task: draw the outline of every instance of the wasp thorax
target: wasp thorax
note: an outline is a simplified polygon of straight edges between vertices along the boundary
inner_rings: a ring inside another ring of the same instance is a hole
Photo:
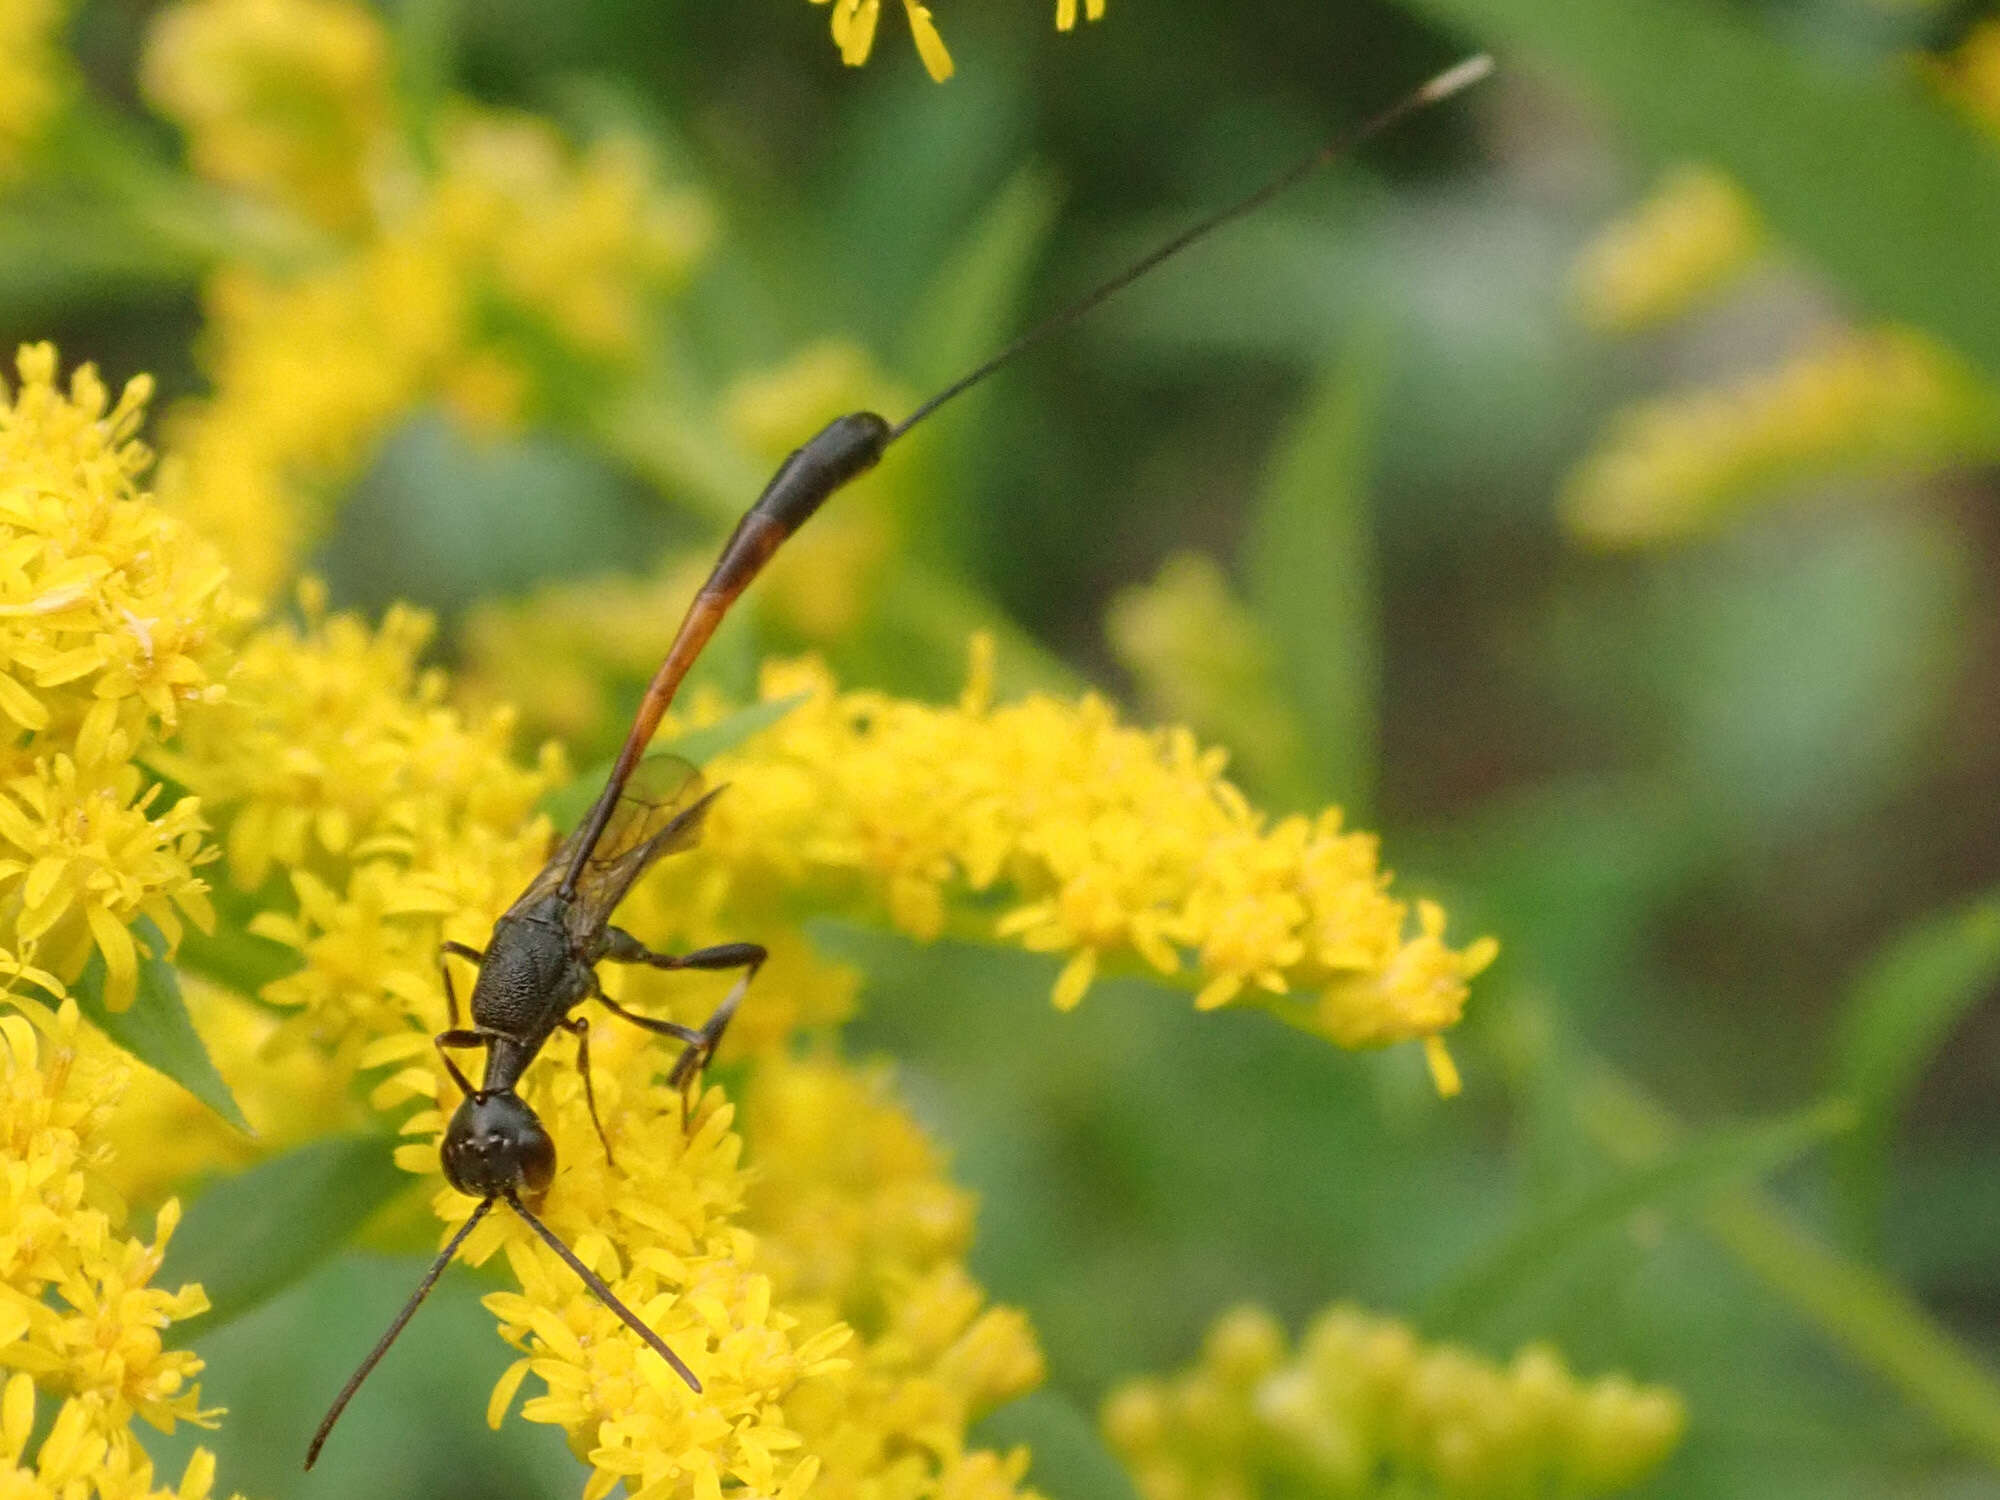
[[[548,1187],[556,1170],[554,1142],[531,1109],[512,1091],[470,1095],[462,1102],[449,1124],[440,1152],[446,1177],[458,1191],[484,1199],[511,1192],[538,1195]]]

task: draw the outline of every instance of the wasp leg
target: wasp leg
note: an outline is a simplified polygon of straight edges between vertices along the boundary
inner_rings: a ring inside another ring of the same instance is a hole
[[[750,984],[765,959],[761,948],[756,960],[746,966],[745,972],[682,1053],[670,1075],[670,1081],[682,1089],[684,1107],[690,1102],[689,1094],[707,1065]]]
[[[746,971],[721,1004],[699,1030],[634,1013],[611,1000],[598,985],[595,990],[597,998],[618,1015],[649,1030],[683,1041],[684,1047],[668,1078],[681,1093],[684,1130],[692,1120],[692,1093],[750,983],[769,955],[764,947],[754,943],[721,944],[680,955],[654,953],[622,929],[608,926],[605,931],[605,950],[602,957],[614,962],[639,963],[662,969],[724,970],[738,968]]]
[[[459,956],[477,965],[483,963],[484,955],[481,951],[453,941],[447,941],[440,944],[439,967],[447,997],[449,1018],[452,1029],[458,1029],[459,1023],[458,1003],[453,982],[446,958],[451,955]]]
[[[694,1029],[669,1021],[647,1016],[625,1008],[605,993],[599,984],[594,991],[595,997],[614,1013],[642,1028],[690,1044],[699,1040],[701,1034]]]
[[[447,1069],[464,1094],[470,1097],[479,1093],[454,1061],[447,1049],[485,1047],[489,1041],[489,1033],[481,1030],[454,1027],[434,1036],[434,1043]]]
[[[575,1035],[578,1041],[578,1066],[582,1076],[588,1109],[606,1154],[608,1165],[615,1167],[615,1157],[596,1105],[589,1060],[588,1037],[590,1028],[587,1019],[580,1016],[571,1016],[558,1023],[564,1029]]]
[[[654,952],[630,934],[614,926],[604,928],[602,960],[628,964],[643,964],[665,970],[725,970],[739,968],[754,969],[768,957],[765,948],[756,943],[729,943],[716,945],[679,955]]]

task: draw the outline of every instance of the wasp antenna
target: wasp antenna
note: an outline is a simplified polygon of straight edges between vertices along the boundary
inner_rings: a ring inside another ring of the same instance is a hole
[[[561,1239],[524,1205],[515,1193],[506,1194],[506,1202],[579,1277],[593,1294],[669,1364],[694,1393],[701,1394],[702,1386],[698,1378],[658,1335],[633,1313],[602,1279],[583,1262]]]
[[[1246,197],[1190,226],[1073,304],[1020,335],[989,360],[932,396],[896,425],[869,411],[841,416],[789,456],[733,532],[685,616],[642,699],[606,785],[584,821],[559,892],[573,897],[586,863],[610,821],[622,791],[685,676],[731,606],[788,537],[837,490],[876,464],[890,445],[945,404],[975,386],[1033,346],[1081,319],[1097,306],[1184,249],[1244,215],[1414,111],[1436,103],[1483,78],[1493,67],[1483,53],[1440,73],[1387,108],[1298,161]]]
[[[1480,53],[1437,75],[1355,127],[1320,146],[1235,203],[1213,213],[1180,232],[1077,301],[1021,334],[992,358],[932,396],[889,430],[883,446],[897,439],[948,402],[976,386],[1031,347],[1081,319],[1105,301],[1196,242],[1257,209],[1293,185],[1340,158],[1410,114],[1441,101],[1483,79],[1493,70],[1493,59]]]
[[[426,1298],[464,1241],[492,1207],[495,1200],[489,1197],[480,1202],[462,1226],[454,1233],[393,1322],[351,1376],[330,1407],[309,1445],[304,1464],[306,1471],[312,1469],[325,1441],[351,1399]]]

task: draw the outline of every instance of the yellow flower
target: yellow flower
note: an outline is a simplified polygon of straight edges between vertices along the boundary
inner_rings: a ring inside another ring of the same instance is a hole
[[[282,1023],[269,1009],[182,969],[179,980],[188,1014],[208,1053],[256,1133],[247,1136],[182,1087],[151,1068],[135,1069],[114,1117],[105,1123],[103,1135],[117,1150],[101,1167],[102,1177],[121,1198],[136,1205],[159,1203],[174,1187],[206,1173],[235,1171],[323,1135],[368,1124],[366,1108],[343,1086],[347,1080],[310,1049],[282,1046]]]
[[[1130,1468],[1144,1500],[1184,1500],[1197,1495],[1256,1495],[1286,1484],[1341,1496],[1546,1494],[1603,1495],[1637,1485],[1667,1458],[1685,1425],[1681,1403],[1674,1393],[1614,1376],[1586,1383],[1571,1376],[1553,1349],[1532,1345],[1503,1366],[1450,1346],[1425,1346],[1403,1325],[1337,1306],[1317,1316],[1294,1354],[1272,1316],[1256,1308],[1240,1308],[1216,1322],[1199,1363],[1172,1378],[1134,1380],[1113,1393],[1103,1409],[1105,1435]]]
[[[860,67],[871,54],[881,0],[832,0],[831,34],[845,64]],[[954,67],[928,8],[914,0],[903,0],[903,5],[920,58],[933,81],[943,82],[953,75]]]
[[[214,699],[224,641],[241,617],[216,556],[139,486],[151,455],[134,438],[150,383],[137,379],[114,405],[90,366],[76,371],[67,394],[55,384],[55,351],[39,344],[19,353],[20,386],[0,404],[0,660],[0,713],[12,724],[0,764],[0,940],[9,971],[55,989],[79,976],[93,951],[105,959],[107,1004],[122,1010],[136,993],[137,955],[129,925],[144,915],[174,944],[183,914],[205,926],[210,920],[204,884],[193,872],[207,857],[199,804],[189,797],[168,802],[132,762],[159,737],[174,730],[187,707]]]
[[[168,487],[178,510],[228,549],[239,587],[262,598],[285,582],[330,504],[397,421],[427,402],[442,401],[480,427],[508,427],[573,383],[578,360],[610,374],[636,359],[646,300],[678,282],[706,244],[707,209],[691,195],[661,193],[636,143],[610,138],[574,153],[542,122],[453,104],[439,112],[425,163],[413,159],[384,101],[386,40],[374,11],[342,0],[184,0],[160,13],[143,67],[154,102],[187,130],[197,167],[258,198],[257,209],[310,217],[342,236],[271,266],[225,265],[207,288],[209,330],[204,353],[215,394],[178,412],[169,435],[179,463]]]
[[[1987,19],[1973,25],[1953,52],[1941,63],[1932,64],[1930,69],[1940,86],[1986,130],[2000,136],[2000,21]]]
[[[132,1070],[128,1060],[81,1023],[72,1001],[55,1011],[17,997],[0,1017],[0,1363],[16,1370],[0,1400],[0,1493],[79,1497],[87,1484],[100,1496],[144,1495],[151,1491],[151,1468],[129,1427],[136,1416],[167,1432],[181,1419],[212,1427],[219,1413],[202,1410],[194,1380],[202,1361],[163,1342],[166,1328],[208,1306],[199,1286],[172,1293],[149,1285],[180,1214],[173,1199],[160,1207],[151,1243],[121,1234],[118,1206],[102,1175],[110,1151],[103,1135]],[[36,1387],[65,1397],[31,1472],[19,1467],[34,1417]],[[213,1463],[199,1452],[180,1491],[184,1497],[206,1496]]]
[[[1214,560],[1199,553],[1180,553],[1166,560],[1154,581],[1122,590],[1113,600],[1105,622],[1108,640],[1120,662],[1133,676],[1143,703],[1157,718],[1187,723],[1198,732],[1225,736],[1235,757],[1256,780],[1279,776],[1301,754],[1303,731],[1277,683],[1270,642]]]
[[[1432,1037],[1457,1021],[1469,980],[1494,957],[1491,939],[1454,951],[1442,941],[1443,913],[1391,897],[1373,836],[1343,831],[1338,811],[1272,821],[1257,813],[1222,775],[1222,758],[1183,730],[1143,731],[1123,725],[1103,699],[1035,696],[1011,705],[991,704],[983,655],[959,704],[940,708],[867,692],[838,693],[824,672],[808,664],[767,670],[764,696],[809,695],[773,728],[718,763],[714,777],[732,785],[709,819],[701,877],[669,871],[652,887],[682,920],[704,929],[737,887],[797,889],[816,907],[879,913],[910,936],[928,940],[951,928],[1065,956],[1053,997],[1064,1008],[1079,1002],[1103,961],[1138,962],[1167,977],[1189,972],[1204,1009],[1253,997],[1286,1019],[1348,1047]]]
[[[152,385],[145,376],[131,381],[114,406],[92,366],[76,370],[67,394],[56,385],[56,351],[43,344],[22,347],[18,357],[20,383],[9,399],[0,385],[0,613],[0,712],[23,731],[61,729],[99,745],[116,724],[138,735],[150,720],[171,731],[182,703],[211,693],[215,634],[241,615],[224,590],[225,574],[214,551],[159,509],[138,483],[152,456],[135,438]]]
[[[880,11],[880,0],[832,0],[831,34],[847,65],[860,66],[870,57]],[[929,9],[915,0],[903,0],[903,7],[918,54],[933,81],[942,82],[952,77],[954,66]],[[1066,33],[1074,28],[1077,16],[1077,0],[1057,0],[1056,27]],[[1105,0],[1084,0],[1087,19],[1094,22],[1104,15]],[[817,5],[829,0],[813,0]]]
[[[81,765],[60,754],[0,783],[0,889],[11,898],[11,949],[16,961],[45,968],[66,983],[80,975],[92,950],[103,956],[107,972],[105,1002],[113,1011],[127,1008],[136,994],[137,950],[128,926],[141,915],[153,919],[172,947],[178,944],[181,912],[205,928],[213,925],[204,882],[192,872],[208,857],[198,803],[187,797],[156,813],[159,785],[145,786],[138,768],[125,760],[123,734],[111,735],[104,760]]]
[[[1632,331],[1677,317],[1751,262],[1762,246],[1763,234],[1754,205],[1733,181],[1711,168],[1683,165],[1670,172],[1638,210],[1598,234],[1580,255],[1573,274],[1576,301],[1587,324],[1608,331]]]
[[[840,1366],[803,1387],[786,1404],[787,1414],[821,1467],[812,1493],[821,1500],[916,1500],[971,1491],[1011,1498],[1025,1465],[964,1449],[965,1425],[983,1411],[1040,1383],[1042,1359],[1024,1320],[1011,1309],[989,1308],[961,1264],[973,1230],[973,1199],[944,1178],[942,1156],[895,1100],[882,1070],[857,1071],[826,1056],[805,1061],[774,1052],[761,1058],[748,1086],[744,1108],[753,1172],[746,1218],[778,1295],[797,1310],[805,1330],[833,1330],[844,1322],[857,1330]]]
[[[561,772],[553,754],[532,771],[511,762],[512,715],[495,710],[470,721],[445,704],[445,679],[416,664],[432,626],[420,612],[393,608],[376,632],[345,616],[326,618],[317,587],[301,591],[306,628],[268,627],[243,643],[228,699],[189,716],[177,749],[159,756],[162,766],[218,810],[231,881],[244,892],[263,892],[275,871],[283,874],[298,905],[275,901],[259,913],[252,929],[302,952],[304,966],[265,990],[265,998],[303,1011],[292,1033],[353,1046],[415,1017],[439,1030],[436,953],[440,920],[462,913],[485,913],[452,934],[480,943],[485,927],[532,873],[552,834],[533,806]]]
[[[60,0],[0,0],[0,183],[19,172],[26,153],[70,86],[69,70],[57,47],[67,6]]]
[[[1077,0],[1057,0],[1056,26],[1059,31],[1068,32],[1074,28],[1077,16]],[[1095,22],[1101,19],[1105,11],[1105,0],[1085,0],[1084,13],[1088,21]]]
[[[1642,545],[1675,539],[1715,526],[1756,495],[1826,475],[1904,473],[1989,457],[2000,449],[2000,403],[1979,377],[1950,352],[1915,332],[1893,328],[1842,336],[1771,370],[1722,387],[1653,400],[1626,411],[1566,481],[1561,503],[1568,524],[1588,541],[1607,547]]]
[[[142,62],[142,84],[151,102],[186,128],[194,165],[205,177],[266,192],[326,228],[350,234],[366,223],[370,210],[367,170],[389,118],[387,51],[379,23],[366,7],[347,0],[191,0],[159,11]]]

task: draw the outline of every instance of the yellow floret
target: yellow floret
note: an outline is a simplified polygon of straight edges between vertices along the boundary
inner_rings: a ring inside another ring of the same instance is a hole
[[[1426,1346],[1399,1323],[1336,1306],[1316,1318],[1293,1353],[1275,1319],[1260,1309],[1240,1308],[1217,1321],[1200,1362],[1175,1376],[1131,1381],[1113,1393],[1102,1410],[1106,1438],[1128,1465],[1144,1500],[1183,1500],[1196,1495],[1257,1495],[1283,1484],[1302,1484],[1318,1493],[1361,1496],[1419,1493],[1444,1497],[1528,1494],[1605,1495],[1637,1485],[1667,1458],[1685,1425],[1681,1401],[1668,1389],[1637,1386],[1620,1375],[1581,1382],[1547,1346],[1530,1346],[1504,1366],[1448,1345]]]

